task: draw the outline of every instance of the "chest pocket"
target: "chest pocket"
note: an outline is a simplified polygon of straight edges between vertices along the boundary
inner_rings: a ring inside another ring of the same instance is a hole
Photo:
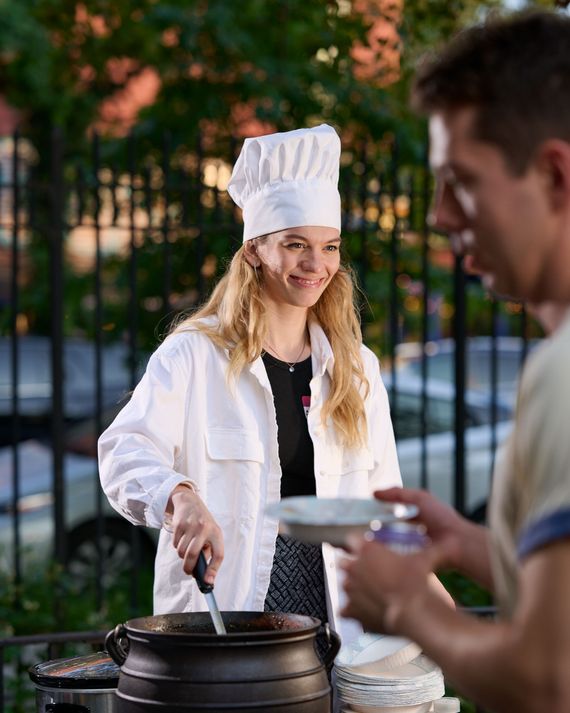
[[[215,461],[250,461],[258,463],[264,463],[264,458],[263,447],[256,432],[247,430],[237,429],[210,429],[206,435],[206,445],[209,458]]]
[[[342,475],[359,471],[371,471],[374,467],[374,459],[371,451],[367,448],[361,448],[353,450],[339,449],[330,449],[326,459],[325,467],[328,474],[333,475]]]
[[[231,516],[232,520],[239,519],[250,520],[257,510],[259,501],[262,467],[264,460],[263,448],[258,435],[255,431],[239,429],[210,429],[206,435],[206,448],[209,461],[207,479],[208,505],[215,516]]]

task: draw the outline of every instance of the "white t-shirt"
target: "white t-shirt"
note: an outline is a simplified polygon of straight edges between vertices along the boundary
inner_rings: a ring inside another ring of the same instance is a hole
[[[555,334],[530,355],[523,371],[519,391],[513,431],[497,456],[490,520],[492,543],[492,559],[497,601],[504,614],[509,617],[514,613],[518,598],[518,569],[522,560],[537,549],[562,538],[570,538],[570,317],[567,317]]]

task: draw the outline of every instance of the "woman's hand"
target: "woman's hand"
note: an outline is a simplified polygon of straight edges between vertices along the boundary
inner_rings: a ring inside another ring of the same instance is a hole
[[[213,584],[218,570],[222,562],[224,554],[223,536],[220,528],[202,500],[195,490],[184,485],[177,485],[172,491],[166,511],[171,515],[173,539],[173,544],[183,562],[183,569],[186,574],[192,574],[197,562],[199,554],[203,550],[206,558],[209,562],[204,578],[205,582]]]

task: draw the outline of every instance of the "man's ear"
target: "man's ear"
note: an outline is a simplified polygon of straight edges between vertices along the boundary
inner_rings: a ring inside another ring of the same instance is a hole
[[[537,151],[536,164],[544,179],[552,211],[568,210],[570,206],[570,143],[559,139],[551,139],[544,142]]]
[[[250,264],[251,267],[256,268],[260,267],[261,261],[257,253],[257,248],[254,240],[249,240],[244,243],[244,253],[246,261]]]

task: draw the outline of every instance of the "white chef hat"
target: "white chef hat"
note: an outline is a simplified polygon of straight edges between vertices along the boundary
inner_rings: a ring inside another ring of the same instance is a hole
[[[228,191],[233,200],[243,211],[244,233],[243,242],[259,236],[293,227],[310,226],[332,227],[340,230],[341,206],[338,186],[340,151],[340,140],[335,130],[326,124],[311,128],[307,128],[246,139],[235,165],[228,186]]]

